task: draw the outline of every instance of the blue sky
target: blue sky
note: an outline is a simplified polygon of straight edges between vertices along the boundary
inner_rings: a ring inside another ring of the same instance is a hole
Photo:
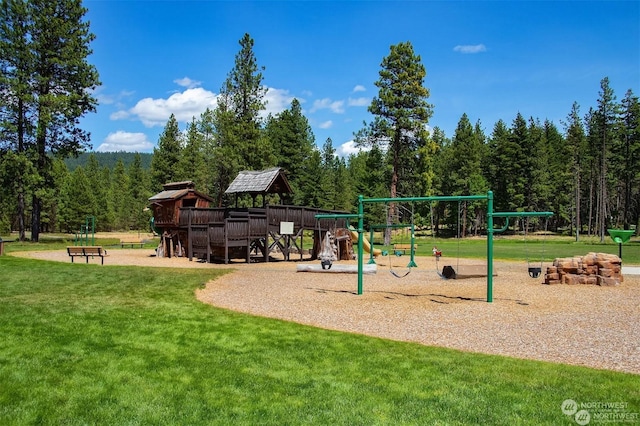
[[[102,85],[95,93],[99,101],[98,112],[85,116],[80,125],[91,133],[94,151],[152,151],[171,113],[177,116],[181,129],[207,107],[215,108],[216,97],[240,49],[238,42],[246,32],[255,40],[254,51],[258,64],[265,67],[263,84],[267,87],[267,112],[275,114],[289,107],[293,98],[299,99],[319,147],[330,137],[341,155],[353,152],[352,135],[373,118],[366,109],[377,92],[375,85],[382,59],[389,54],[389,46],[409,40],[428,71],[425,81],[434,110],[429,127],[439,127],[451,138],[463,112],[474,123],[479,120],[488,136],[500,118],[510,126],[517,114],[555,122],[560,131],[574,101],[580,105],[582,115],[596,105],[602,77],[608,77],[619,101],[628,89],[640,96],[640,1],[339,1],[140,1],[85,0],[91,29],[96,36],[89,61],[97,67]]]

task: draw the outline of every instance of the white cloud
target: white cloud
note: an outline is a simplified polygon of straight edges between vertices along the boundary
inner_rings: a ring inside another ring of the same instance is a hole
[[[130,115],[131,114],[127,111],[123,110],[120,110],[110,114],[110,119],[115,121],[116,120],[120,120],[127,119]]]
[[[275,115],[290,107],[290,105],[294,98],[294,96],[290,95],[288,90],[282,89],[271,88],[267,88],[264,100],[266,101],[266,110],[261,113],[262,116],[265,117],[269,114]],[[303,100],[298,100],[303,104]]]
[[[324,98],[319,100],[315,100],[312,107],[310,111],[312,113],[322,109],[329,109],[335,113],[344,113],[344,101],[333,101],[329,98]]]
[[[143,133],[133,133],[121,131],[117,131],[108,135],[100,146],[95,150],[99,152],[112,152],[116,151],[139,152],[150,151],[154,145],[147,140],[147,136]]]
[[[121,119],[130,116],[137,117],[146,127],[160,126],[164,126],[172,113],[173,113],[178,121],[183,122],[189,122],[193,117],[197,117],[208,108],[215,109],[217,102],[217,94],[201,88],[190,88],[182,92],[174,93],[166,99],[143,98],[134,107],[127,111],[119,111],[111,115],[113,119]]]
[[[180,123],[185,123],[191,121],[193,117],[198,118],[207,108],[216,109],[218,95],[201,87],[192,87],[181,92],[173,93],[167,98],[145,98],[138,101],[134,107],[127,110],[119,110],[110,115],[111,120],[134,119],[140,120],[147,127],[164,126],[172,113]],[[288,90],[272,88],[268,88],[264,99],[266,103],[266,110],[262,112],[263,117],[270,113],[274,115],[288,108],[294,98]],[[304,99],[299,101],[303,103]]]
[[[453,48],[454,52],[459,52],[465,54],[472,54],[484,52],[487,50],[485,45],[483,44],[479,44],[477,45],[458,45]]]
[[[319,128],[324,129],[328,129],[332,127],[333,126],[333,122],[332,120],[328,120],[328,121],[323,122],[318,125]]]
[[[124,90],[114,95],[105,93],[106,86],[100,86],[91,92],[93,96],[95,96],[99,104],[104,105],[110,105],[119,103],[122,100],[129,97],[135,93],[132,91],[128,91]]]
[[[348,106],[366,106],[370,103],[370,99],[365,97],[353,98],[349,97],[348,100]]]
[[[366,91],[366,88],[362,85],[356,85],[353,89],[352,91],[353,93]]]
[[[355,141],[351,140],[337,147],[336,151],[336,155],[340,157],[346,157],[352,154],[356,154],[361,151],[368,151],[370,148],[361,147],[357,147]]]
[[[182,87],[191,88],[200,87],[201,83],[202,82],[193,80],[185,76],[184,78],[174,80],[175,83]]]

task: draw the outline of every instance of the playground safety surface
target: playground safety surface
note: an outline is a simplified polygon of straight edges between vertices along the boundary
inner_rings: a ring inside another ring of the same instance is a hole
[[[494,262],[493,303],[486,303],[486,278],[473,278],[461,280],[443,280],[436,274],[434,258],[416,257],[417,266],[405,278],[399,279],[389,274],[389,260],[396,271],[403,272],[408,257],[379,257],[377,275],[364,275],[364,294],[357,296],[357,274],[296,273],[296,262],[209,264],[182,258],[156,258],[153,249],[112,249],[104,265],[127,265],[198,268],[233,268],[233,272],[207,284],[206,288],[195,291],[199,300],[219,307],[261,316],[286,320],[323,328],[468,351],[585,366],[640,374],[640,275],[625,274],[623,283],[615,288],[590,285],[542,285],[544,275],[535,280],[528,276],[527,265],[522,262]],[[70,262],[65,250],[35,252],[11,253],[17,256]],[[458,260],[442,257],[439,265],[455,265]],[[459,264],[477,264],[483,262],[461,259]]]

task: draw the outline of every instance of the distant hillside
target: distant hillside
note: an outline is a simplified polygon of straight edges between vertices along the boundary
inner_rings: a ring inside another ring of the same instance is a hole
[[[106,166],[112,170],[120,159],[127,168],[133,161],[136,153],[132,152],[89,152],[80,154],[77,158],[69,158],[64,161],[70,171],[74,170],[79,166],[84,167],[87,163],[88,159],[91,154],[95,155],[96,158],[101,167]],[[148,170],[150,169],[152,154],[150,153],[139,153],[141,157],[142,168]]]

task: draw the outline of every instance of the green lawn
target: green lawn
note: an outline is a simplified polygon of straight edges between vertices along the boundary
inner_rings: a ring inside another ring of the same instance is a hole
[[[194,290],[223,272],[212,270],[144,268],[46,262],[2,256],[0,264],[0,425],[46,424],[172,425],[223,424],[341,424],[345,425],[404,424],[549,424],[577,424],[571,417],[563,415],[560,406],[568,398],[581,402],[625,402],[629,412],[640,413],[640,376],[569,366],[474,354],[331,331],[231,312],[202,304],[195,299]]]
[[[556,258],[563,257],[582,256],[590,252],[600,252],[619,255],[619,246],[608,237],[603,244],[596,239],[583,237],[582,241],[576,243],[573,237],[527,237],[526,241],[521,237],[510,236],[506,237],[499,236],[494,238],[494,259],[501,260],[512,260],[529,261],[533,263],[542,261],[549,262]],[[487,243],[486,238],[467,238],[459,241],[455,238],[441,239],[419,237],[415,239],[418,246],[417,255],[426,256],[431,256],[433,246],[437,246],[446,257],[477,258],[486,258]],[[622,246],[622,255],[623,263],[631,265],[640,265],[640,238],[635,238]],[[393,242],[398,243],[404,242],[409,243],[407,238],[396,237]],[[392,251],[391,246],[385,248]]]

